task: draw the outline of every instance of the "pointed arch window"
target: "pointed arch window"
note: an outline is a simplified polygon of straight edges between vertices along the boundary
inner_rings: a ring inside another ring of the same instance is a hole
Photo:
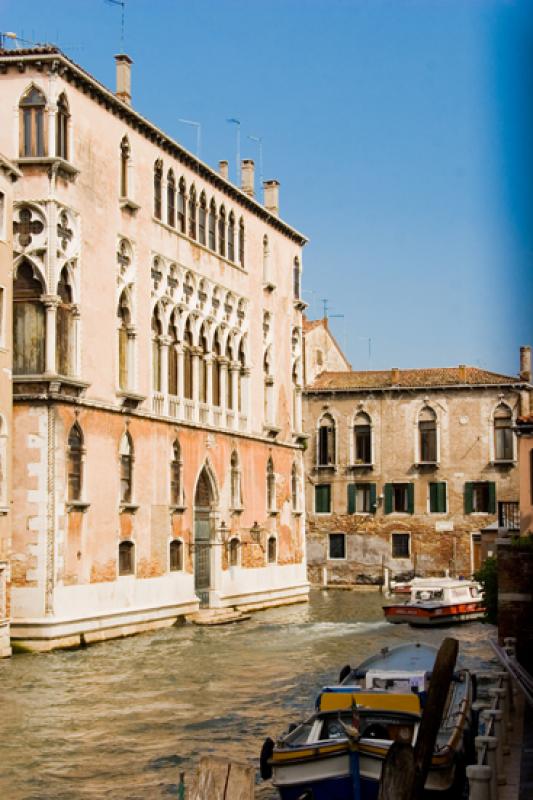
[[[183,549],[183,543],[180,539],[175,539],[170,542],[169,549],[169,567],[170,571],[183,571],[184,566]]]
[[[242,505],[241,490],[241,475],[238,455],[236,451],[233,451],[231,457],[230,481],[231,485],[231,508],[235,510],[240,509]]]
[[[296,512],[300,511],[300,493],[299,476],[298,469],[295,462],[293,464],[291,474],[291,491],[292,511]]]
[[[334,420],[330,415],[325,415],[321,421],[318,430],[318,466],[333,466],[336,462],[336,432]]]
[[[182,233],[186,233],[186,186],[184,178],[182,177],[179,182],[178,201],[178,230]]]
[[[267,560],[269,564],[276,563],[277,559],[277,539],[275,535],[271,535],[268,539],[267,548]]]
[[[173,170],[169,169],[167,176],[167,224],[172,227],[175,227],[176,223],[176,207],[175,203],[176,197],[176,184]]]
[[[230,261],[235,261],[235,217],[233,212],[230,212],[228,224],[227,247],[227,256]]]
[[[220,209],[218,223],[218,240],[219,254],[224,257],[226,256],[226,213],[223,205]]]
[[[20,148],[20,155],[23,157],[42,157],[46,156],[46,145],[45,114],[46,100],[44,94],[33,85],[20,102],[21,135]]]
[[[124,541],[119,543],[119,576],[134,575],[135,567],[134,543],[130,541]]]
[[[500,404],[497,408],[494,414],[494,453],[496,461],[512,461],[514,456],[514,451],[513,432],[512,428],[513,422],[511,409],[504,404]]]
[[[178,341],[175,323],[171,322],[168,328],[168,336],[170,340],[168,355],[168,391],[170,395],[176,396],[178,393]]]
[[[73,318],[72,289],[71,288],[67,268],[63,267],[58,284],[57,291],[60,301],[56,313],[56,369],[58,374],[66,376],[73,374],[74,329]]]
[[[133,339],[131,335],[131,315],[128,296],[125,289],[120,296],[117,313],[119,323],[118,332],[118,355],[119,367],[118,372],[119,384],[119,388],[124,391],[130,389],[132,366],[132,353]]]
[[[17,270],[13,288],[13,371],[15,375],[31,375],[44,373],[45,365],[45,311],[41,298],[44,292],[42,283],[35,275],[31,264],[27,261],[22,261]]]
[[[239,223],[238,242],[239,262],[244,269],[245,263],[244,235],[244,222],[241,216]]]
[[[129,190],[129,164],[131,152],[128,137],[124,136],[121,141],[120,148],[120,194],[121,198],[127,198]]]
[[[228,370],[227,378],[226,383],[226,408],[229,410],[233,410],[235,397],[234,399],[233,385],[232,374],[230,370]],[[226,347],[226,353],[225,353],[228,364],[232,365],[232,354],[230,345],[228,340]]]
[[[209,238],[208,245],[211,250],[216,251],[216,206],[215,201],[213,198],[210,205],[209,213],[208,226],[208,236]]]
[[[200,197],[199,216],[199,240],[200,244],[206,245],[206,234],[207,212],[207,203],[205,193],[202,192]]]
[[[301,272],[299,260],[296,256],[293,263],[293,296],[295,300],[301,299]]]
[[[372,430],[370,417],[365,412],[361,412],[356,415],[354,422],[354,463],[357,465],[368,465],[372,464]]]
[[[69,153],[68,151],[69,143],[68,141],[70,116],[68,102],[65,94],[63,92],[58,99],[56,117],[56,155],[64,160],[68,160]]]
[[[156,307],[153,313],[151,325],[152,335],[152,387],[154,392],[161,392],[161,387],[162,383],[161,376],[161,339],[163,330],[160,318],[159,308]]]
[[[239,565],[239,550],[240,542],[237,537],[230,538],[229,547],[229,565],[233,567]]]
[[[197,234],[197,220],[196,216],[197,210],[196,190],[193,184],[190,190],[189,195],[188,209],[189,231],[189,237],[196,240]]]
[[[267,463],[266,481],[267,511],[271,513],[276,512],[276,491],[274,467],[273,462],[270,456]]]
[[[186,399],[193,399],[193,356],[192,352],[193,346],[193,342],[192,333],[190,325],[190,320],[188,320],[186,325],[183,344],[184,350],[184,395]]]
[[[161,160],[156,160],[154,167],[154,214],[155,218],[161,220],[162,216],[162,183],[163,165]]]
[[[72,502],[81,501],[83,489],[83,456],[84,452],[83,441],[83,435],[80,427],[77,422],[72,427],[69,433],[68,440],[67,463],[67,470],[68,500]]]
[[[214,346],[214,357],[212,369],[212,402],[215,407],[220,407],[221,403],[221,372],[222,368],[221,359],[221,345],[218,331],[216,332]]]
[[[242,413],[247,410],[244,408],[243,385],[243,380],[245,379],[246,371],[246,361],[243,342],[242,339],[239,345],[238,360],[239,365],[238,378],[238,411]]]
[[[434,410],[427,405],[420,412],[418,421],[419,443],[419,457],[420,463],[425,464],[436,463],[438,459],[437,452],[437,419]]]
[[[134,455],[133,442],[129,432],[125,432],[121,439],[119,451],[120,463],[120,497],[121,503],[131,503],[133,496],[133,469]]]
[[[208,368],[207,361],[208,351],[206,334],[204,329],[202,328],[199,341],[200,352],[199,375],[199,397],[201,403],[208,403],[207,392],[207,376]]]
[[[172,447],[172,458],[170,466],[170,503],[172,506],[179,507],[183,506],[183,464],[181,456],[181,448],[178,440],[175,440]]]

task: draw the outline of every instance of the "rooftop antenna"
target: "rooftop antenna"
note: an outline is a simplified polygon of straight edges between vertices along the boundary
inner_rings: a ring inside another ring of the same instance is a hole
[[[178,118],[178,122],[191,126],[196,127],[196,154],[198,158],[200,158],[201,140],[201,123],[199,122],[181,118]]]
[[[257,136],[249,135],[248,138],[258,144],[259,154],[259,178],[261,190],[261,195],[264,203],[264,197],[263,174],[263,138]]]
[[[324,298],[321,301],[323,305],[323,319],[327,321],[329,319],[343,319],[343,344],[344,352],[346,352],[347,346],[347,338],[346,331],[345,314],[329,314],[329,303],[328,299]]]
[[[124,53],[125,51],[125,16],[126,0],[105,0],[106,3],[117,6],[121,6],[121,52]]]
[[[368,345],[368,351],[369,367],[371,363],[372,351],[372,341],[371,337],[359,336],[360,337],[356,337],[360,340],[367,341]]]
[[[240,156],[240,128],[241,124],[239,119],[233,118],[229,118],[225,121],[232,124],[235,124],[236,128],[236,172],[237,184],[240,185],[241,181]]]
[[[8,39],[13,40],[16,42],[18,37],[17,37],[16,33],[12,32],[0,32],[0,47],[1,49],[5,49],[5,40]]]

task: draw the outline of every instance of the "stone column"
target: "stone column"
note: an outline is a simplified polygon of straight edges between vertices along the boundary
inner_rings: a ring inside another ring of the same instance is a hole
[[[177,356],[177,394],[179,399],[180,407],[182,410],[182,417],[183,415],[184,384],[184,353],[182,344],[175,345]]]
[[[219,361],[221,369],[220,372],[220,400],[221,422],[221,426],[224,427],[226,423],[226,405],[227,391],[228,369],[228,359],[225,357],[220,357]]]
[[[55,375],[57,371],[56,368],[56,328],[57,308],[60,302],[60,298],[55,295],[44,295],[42,298],[45,308],[46,322],[46,329],[45,334],[46,338],[45,361],[45,372],[49,375]]]
[[[205,358],[206,370],[206,400],[208,407],[208,423],[211,424],[213,423],[212,411],[213,405],[212,378],[213,360],[213,356],[208,354]]]
[[[161,372],[160,381],[160,390],[163,397],[163,414],[168,415],[168,363],[169,347],[171,343],[171,338],[164,336],[159,337],[160,353],[160,368]]]
[[[47,125],[48,123],[47,140],[47,150],[46,154],[50,157],[56,157],[56,119],[57,107],[54,103],[48,110],[48,118]]]
[[[194,406],[193,409],[193,417],[194,421],[198,421],[199,417],[199,396],[200,358],[203,351],[197,347],[193,347],[191,351],[192,355],[192,397]]]
[[[239,428],[239,414],[238,391],[238,383],[240,368],[239,362],[231,362],[230,367],[230,377],[232,384],[232,405],[234,413],[233,426],[234,430]]]

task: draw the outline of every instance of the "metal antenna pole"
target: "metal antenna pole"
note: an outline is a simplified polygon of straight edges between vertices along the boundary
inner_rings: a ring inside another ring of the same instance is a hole
[[[248,138],[253,141],[258,143],[259,157],[259,177],[261,192],[261,196],[264,203],[264,197],[263,174],[263,141],[262,137],[252,136],[254,135],[249,135]]]
[[[241,181],[240,156],[240,128],[241,124],[239,119],[233,118],[229,118],[225,121],[236,125],[236,174],[237,184],[240,185]]]
[[[201,136],[201,123],[199,122],[181,118],[178,118],[178,122],[180,122],[187,125],[192,126],[196,128],[196,155],[200,158]]]
[[[126,0],[104,0],[109,4],[121,7],[121,52],[124,53],[125,43],[125,14]]]

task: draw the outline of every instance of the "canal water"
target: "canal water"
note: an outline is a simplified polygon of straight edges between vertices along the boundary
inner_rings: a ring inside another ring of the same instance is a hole
[[[257,612],[249,621],[230,626],[204,628],[188,625],[96,645],[83,650],[21,655],[0,661],[0,797],[4,800],[99,800],[106,797],[121,800],[176,797],[180,770],[189,774],[202,754],[215,754],[256,764],[263,738],[274,737],[311,710],[320,686],[336,680],[340,667],[350,662],[353,666],[383,646],[418,640],[437,644],[450,633],[459,638],[462,658],[470,668],[486,670],[493,662],[487,638],[492,629],[478,622],[445,630],[413,630],[404,625],[393,626],[383,621],[380,594],[314,590],[309,603]],[[267,785],[257,795],[264,799],[277,796]]]

